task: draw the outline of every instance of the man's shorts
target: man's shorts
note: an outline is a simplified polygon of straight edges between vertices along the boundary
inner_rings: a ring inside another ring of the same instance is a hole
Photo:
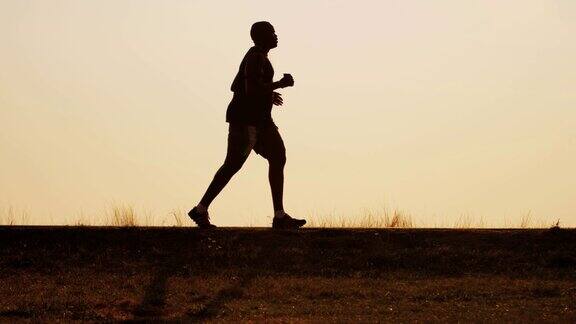
[[[285,148],[284,143],[276,125],[272,124],[269,126],[259,128],[252,126],[237,124],[229,124],[228,144],[227,155],[229,158],[240,157],[247,158],[252,149],[258,154],[270,161],[274,161],[285,160]]]

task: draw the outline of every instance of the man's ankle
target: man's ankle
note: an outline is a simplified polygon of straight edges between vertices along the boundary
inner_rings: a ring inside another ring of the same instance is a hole
[[[274,214],[274,218],[284,218],[286,214],[283,210],[276,210]]]
[[[204,214],[208,212],[208,208],[203,205],[200,203],[196,206],[196,209],[200,214]]]

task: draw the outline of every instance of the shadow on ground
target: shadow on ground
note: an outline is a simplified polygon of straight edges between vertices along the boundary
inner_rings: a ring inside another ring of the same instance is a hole
[[[510,320],[574,320],[576,299],[576,230],[525,230],[315,229],[279,232],[266,229],[222,229],[206,232],[188,228],[30,227],[0,227],[0,320],[8,321],[21,319],[72,320],[298,320],[374,321],[379,320]]]

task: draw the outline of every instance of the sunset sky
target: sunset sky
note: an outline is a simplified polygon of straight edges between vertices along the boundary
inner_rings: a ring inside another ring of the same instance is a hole
[[[229,88],[244,53],[252,44],[248,32],[253,21],[268,20],[275,26],[280,45],[269,53],[278,80],[284,72],[294,75],[295,87],[280,90],[285,104],[272,113],[287,146],[285,211],[298,217],[314,214],[353,218],[384,206],[411,214],[417,226],[452,226],[463,217],[484,221],[486,226],[517,226],[522,215],[530,214],[535,225],[576,225],[576,0],[436,0],[322,1],[64,0],[0,0],[0,209],[28,210],[32,224],[73,224],[82,214],[96,224],[113,203],[130,204],[142,214],[151,213],[158,223],[172,221],[168,213],[175,209],[186,211],[197,203],[225,156],[227,132],[224,113],[232,94]],[[266,161],[254,153],[210,208],[212,221],[219,226],[270,225],[272,212]]]

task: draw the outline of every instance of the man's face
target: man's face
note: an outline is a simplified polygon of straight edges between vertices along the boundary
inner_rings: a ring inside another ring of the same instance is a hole
[[[278,38],[273,27],[271,26],[265,33],[263,41],[265,46],[269,48],[276,48],[278,44]]]

